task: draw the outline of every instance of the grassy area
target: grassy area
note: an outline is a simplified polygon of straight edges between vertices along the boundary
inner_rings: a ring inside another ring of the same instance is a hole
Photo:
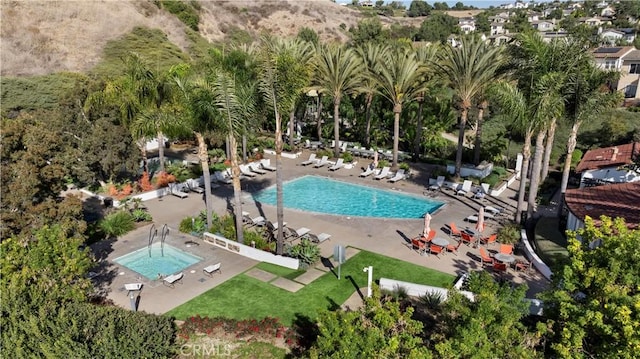
[[[227,358],[231,357],[239,359],[252,359],[256,358],[273,359],[282,359],[287,358],[287,350],[278,347],[272,344],[263,342],[245,342],[241,341],[233,343],[220,342],[210,341],[206,336],[204,340],[198,339],[188,342],[179,350],[180,354],[177,358],[183,359],[184,358],[196,359],[205,358]]]
[[[568,259],[567,245],[567,241],[558,228],[558,218],[549,218],[543,217],[537,222],[535,230],[535,238],[536,252],[538,255],[552,270],[563,264]]]
[[[362,251],[343,264],[341,270],[342,279],[338,280],[333,273],[327,273],[295,293],[292,293],[243,274],[237,276],[174,309],[166,314],[181,320],[196,315],[213,317],[217,316],[240,319],[254,318],[259,319],[269,316],[278,318],[286,325],[291,325],[298,315],[315,319],[321,310],[336,308],[346,301],[358,288],[367,287],[367,274],[361,269],[372,264],[374,268],[374,281],[382,277],[423,284],[444,287],[449,287],[453,284],[454,276],[410,263],[368,252]],[[265,264],[259,264],[257,268],[287,277],[297,276],[297,272]]]

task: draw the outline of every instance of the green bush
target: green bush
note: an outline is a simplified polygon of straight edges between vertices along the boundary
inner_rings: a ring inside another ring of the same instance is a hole
[[[351,153],[347,152],[346,152],[342,154],[342,158],[344,162],[349,163],[353,161],[353,155]]]
[[[200,215],[196,217],[187,217],[183,219],[180,223],[179,228],[180,232],[201,236],[206,230],[206,217]]]
[[[103,219],[101,220],[99,225],[101,229],[107,237],[118,237],[123,235],[127,233],[135,228],[134,218],[130,212],[123,210],[118,211],[108,215]]]
[[[200,20],[198,10],[199,5],[195,2],[188,3],[183,1],[171,0],[162,0],[161,3],[163,8],[169,12],[175,15],[186,25],[194,31],[198,31],[198,25]],[[192,4],[196,3],[197,7]]]
[[[300,243],[293,246],[288,249],[288,255],[293,258],[299,259],[301,269],[305,269],[309,267],[315,263],[320,259],[320,250],[318,246],[307,239],[302,239]]]
[[[380,159],[382,160],[379,160],[377,168],[389,167],[390,166],[390,162],[389,161],[385,159]]]
[[[575,168],[578,164],[582,158],[583,154],[583,152],[579,149],[575,149],[572,154],[571,163],[571,168],[575,169]]]
[[[148,222],[152,221],[152,217],[150,213],[149,213],[143,209],[139,208],[132,210],[131,213],[132,217],[135,222]]]
[[[404,169],[405,171],[409,171],[410,169],[410,165],[408,163],[404,162],[402,163],[400,163],[399,166],[400,169]]]
[[[520,232],[521,228],[519,224],[513,223],[508,223],[501,227],[498,231],[498,241],[503,244],[514,244],[520,241]]]

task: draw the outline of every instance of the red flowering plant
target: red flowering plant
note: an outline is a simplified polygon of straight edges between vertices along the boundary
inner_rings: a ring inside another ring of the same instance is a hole
[[[166,187],[170,184],[168,183],[172,183],[176,182],[176,177],[166,172],[159,172],[155,177],[155,184],[156,188],[161,188]]]
[[[189,340],[190,336],[199,335],[215,336],[217,337],[227,335],[235,339],[250,342],[256,341],[265,342],[269,342],[282,341],[289,348],[297,348],[299,342],[296,332],[292,329],[281,324],[277,318],[267,317],[260,320],[253,319],[243,320],[239,320],[223,318],[218,317],[214,318],[195,316],[188,319],[178,328],[178,337],[184,340]]]

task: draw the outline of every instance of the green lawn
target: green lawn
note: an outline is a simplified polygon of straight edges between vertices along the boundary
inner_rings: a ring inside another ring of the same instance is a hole
[[[539,256],[552,270],[564,264],[568,260],[567,241],[558,228],[558,218],[551,218],[543,217],[538,220],[535,229],[535,234],[536,252]]]
[[[241,319],[272,317],[277,317],[286,325],[291,325],[297,316],[305,316],[314,320],[320,310],[335,308],[343,303],[355,292],[356,288],[367,287],[367,273],[363,272],[363,268],[370,265],[374,266],[374,280],[384,277],[422,284],[444,287],[452,287],[455,276],[392,258],[368,252],[362,251],[343,264],[341,270],[341,281],[330,272],[317,279],[297,292],[292,293],[243,274],[235,277],[170,311],[165,314],[182,320],[195,315],[214,317],[223,317]],[[263,263],[256,267],[287,278],[295,278],[295,271]]]

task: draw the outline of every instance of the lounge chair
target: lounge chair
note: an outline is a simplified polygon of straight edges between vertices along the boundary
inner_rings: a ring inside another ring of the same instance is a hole
[[[182,189],[180,186],[173,184],[171,185],[170,186],[170,193],[175,196],[180,198],[183,199],[188,197],[188,193],[182,191]]]
[[[373,166],[373,164],[372,164],[368,166],[365,171],[359,174],[360,177],[366,177],[374,173],[375,173],[375,169]]]
[[[497,215],[501,214],[503,210],[492,206],[485,206],[484,209],[485,209],[485,213],[492,213],[493,215]]]
[[[203,268],[203,272],[207,275],[211,277],[213,276],[213,274],[217,272],[217,273],[221,274],[221,263],[217,263]]]
[[[276,171],[276,168],[272,166],[271,165],[270,159],[262,159],[260,162],[260,167],[265,170],[273,172]]]
[[[316,155],[315,153],[311,153],[308,159],[300,163],[302,166],[306,166],[312,164],[316,162]]]
[[[224,173],[220,171],[216,171],[214,174],[214,177],[217,182],[219,182],[227,184],[231,184],[233,182],[231,178],[227,177]]]
[[[470,192],[471,190],[472,185],[472,181],[470,180],[465,180],[463,183],[462,188],[457,191],[456,194],[466,196],[466,194]]]
[[[239,167],[241,174],[248,177],[252,177],[252,178],[256,176],[256,173],[251,172],[248,168],[249,167],[243,166],[245,165],[240,165]]]
[[[344,160],[341,158],[339,158],[335,164],[333,166],[329,167],[329,170],[334,171],[335,171],[343,167],[344,165]]]
[[[479,251],[480,253],[481,261],[481,265],[484,266],[486,264],[494,264],[494,260],[483,247],[480,247]]]
[[[513,245],[507,244],[500,244],[499,253],[508,254],[510,255],[513,254]]]
[[[266,224],[266,220],[263,216],[259,216],[252,218],[247,214],[243,214],[243,223],[249,226],[249,227],[258,226],[262,226]]]
[[[268,172],[264,170],[257,164],[250,164],[249,163],[248,168],[251,172],[256,173],[262,175],[267,173]]]
[[[419,239],[413,239],[411,240],[412,248],[422,254],[423,252],[424,254],[427,248],[425,242]]]
[[[449,252],[453,252],[457,257],[457,252],[461,245],[462,245],[462,241],[458,241],[458,244],[456,245],[450,244],[446,246],[446,250]]]
[[[486,183],[482,183],[479,189],[475,192],[474,197],[474,198],[479,199],[483,199],[486,197],[485,196],[489,195],[490,189],[490,185]]]
[[[390,167],[384,167],[380,172],[378,175],[374,176],[374,179],[379,180],[386,178],[389,175]]]
[[[507,272],[507,263],[493,262],[493,270],[497,272]]]
[[[396,182],[402,180],[406,178],[405,171],[404,169],[399,169],[393,177],[389,179],[389,182]]]
[[[474,245],[475,241],[476,243],[476,238],[466,232],[461,232],[461,242],[467,243],[467,245]]]
[[[326,233],[320,233],[319,235],[311,234],[313,233],[308,233],[308,235],[312,242],[317,243],[319,243],[318,244],[330,239],[331,235]]]
[[[283,227],[285,239],[291,242],[305,237],[310,233],[310,229],[305,227],[302,227],[298,229],[294,229],[290,227],[285,226]]]
[[[481,237],[480,239],[480,243],[488,245],[491,244],[495,244],[497,240],[497,234],[493,234],[488,237]]]
[[[513,266],[516,271],[520,271],[527,272],[530,270],[532,263],[528,261],[519,259],[514,262]]]
[[[143,283],[128,283],[124,285],[125,289],[126,291],[127,289],[127,295],[128,295],[133,291],[139,291],[142,289],[143,285]]]
[[[163,284],[172,288],[174,288],[176,282],[178,282],[182,284],[183,273],[181,271],[180,273],[171,275],[163,278]]]
[[[322,159],[316,161],[316,163],[314,165],[315,168],[319,168],[324,166],[325,165],[329,163],[328,160],[328,156],[323,156]]]
[[[436,180],[436,183],[428,187],[430,188],[427,189],[432,190],[440,190],[442,187],[444,183],[445,177],[443,176],[438,176]]]
[[[187,181],[187,188],[192,192],[201,194],[205,192],[204,188],[202,188],[198,182],[199,181],[193,180],[189,180],[191,181]]]
[[[456,222],[451,222],[448,224],[449,230],[449,235],[451,236],[455,236],[460,237],[462,232],[458,229],[455,223]]]
[[[431,254],[435,254],[438,258],[441,252],[442,254],[443,247],[441,247],[435,244],[430,244],[429,247],[429,253]]]

